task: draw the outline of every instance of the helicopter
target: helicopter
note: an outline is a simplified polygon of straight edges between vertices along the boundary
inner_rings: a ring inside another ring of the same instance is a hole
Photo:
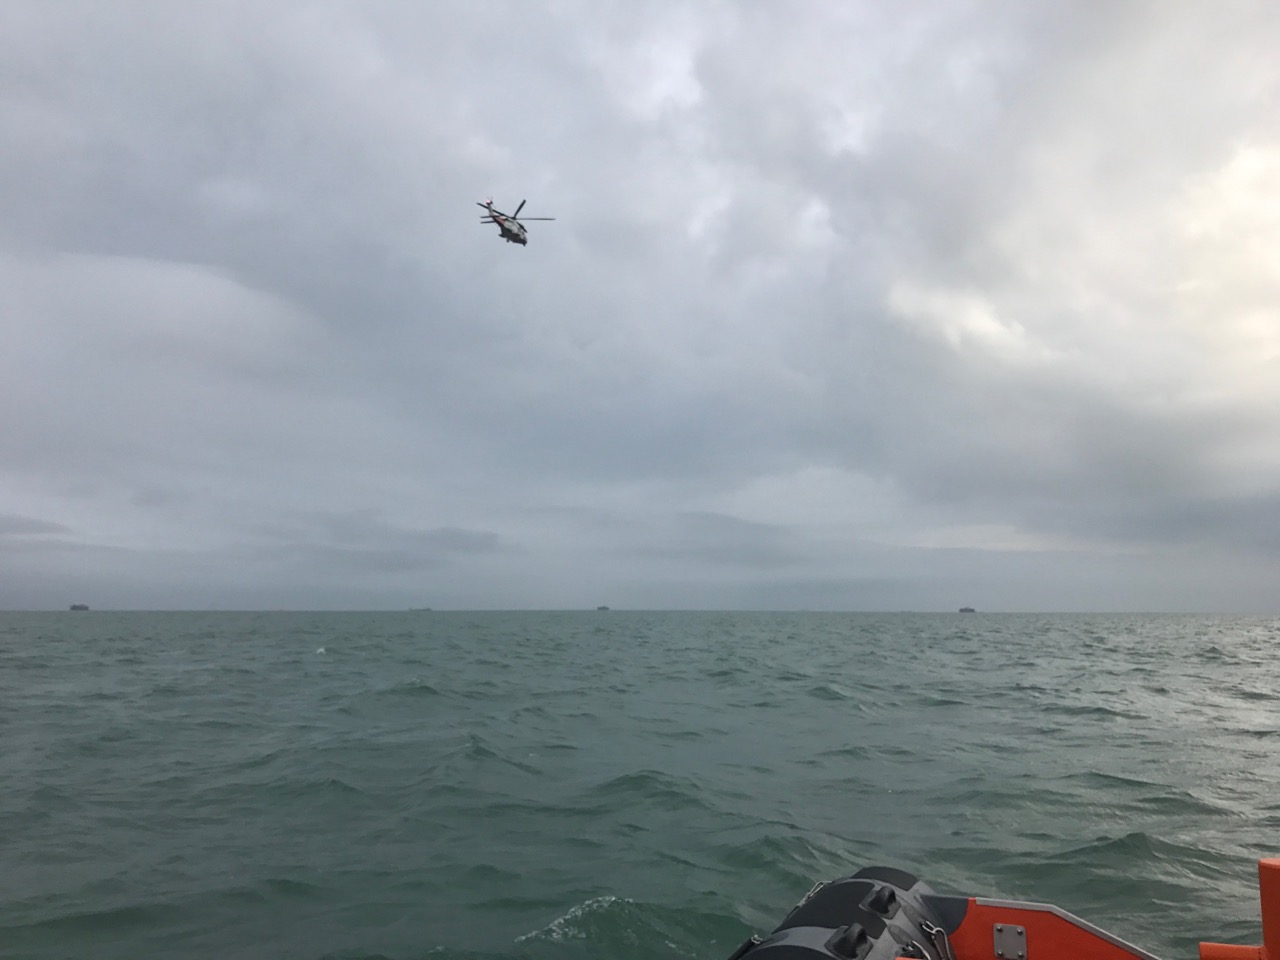
[[[488,215],[481,218],[481,223],[494,223],[498,225],[501,237],[508,242],[523,245],[527,244],[527,230],[519,218],[519,214],[526,201],[522,200],[512,215],[504,214],[494,208],[492,198],[476,204],[488,210]],[[530,217],[524,219],[548,221],[556,219],[549,217]]]

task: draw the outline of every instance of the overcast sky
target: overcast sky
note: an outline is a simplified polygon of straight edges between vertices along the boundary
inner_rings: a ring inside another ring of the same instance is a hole
[[[559,2],[7,2],[0,16],[0,608],[132,608],[650,608],[1277,611],[1280,602],[1280,3],[1260,2]],[[485,198],[556,222],[531,223],[528,247],[503,243],[474,202]]]

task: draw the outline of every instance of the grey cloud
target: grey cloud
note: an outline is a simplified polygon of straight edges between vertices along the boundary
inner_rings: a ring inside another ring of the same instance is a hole
[[[50,521],[27,517],[11,515],[0,515],[0,536],[30,536],[67,534],[71,531],[64,525]]]
[[[366,561],[383,569],[418,569],[446,563],[452,556],[483,555],[511,549],[497,534],[490,531],[445,527],[421,529],[388,523],[373,509],[329,514],[294,514],[252,528],[263,542],[262,553],[308,556],[358,567]]]
[[[63,606],[62,581],[130,593],[132,604],[594,605],[605,592],[643,605],[931,606],[930,597],[981,592],[1063,606],[1158,606],[1188,595],[1161,586],[1206,577],[1203,604],[1266,605],[1271,595],[1240,569],[1275,570],[1276,429],[1274,280],[1254,254],[1280,241],[1263,214],[1279,164],[1280,16],[1268,6],[981,4],[902,10],[871,4],[811,4],[804,12],[716,3],[687,8],[300,4],[285,1],[189,9],[165,4],[11,3],[0,14],[0,128],[9,146],[0,161],[0,515],[59,518],[68,528],[0,532],[28,544],[7,570],[31,597]],[[486,194],[538,217],[528,248],[501,245],[473,202]],[[1221,576],[1194,559],[1197,546],[1226,553]],[[841,478],[797,503],[813,471]]]
[[[642,555],[664,560],[692,561],[717,567],[785,569],[802,558],[803,553],[790,543],[788,532],[776,526],[746,521],[735,517],[706,512],[681,514],[667,519],[655,532],[654,541],[639,547],[638,552]]]

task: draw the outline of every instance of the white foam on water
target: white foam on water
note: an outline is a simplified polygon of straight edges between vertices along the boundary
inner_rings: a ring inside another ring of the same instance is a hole
[[[571,939],[585,939],[585,934],[574,926],[576,921],[591,913],[608,908],[612,903],[631,903],[613,896],[605,896],[594,898],[576,906],[544,928],[528,933],[516,938],[515,943],[536,939],[546,939],[556,941]]]

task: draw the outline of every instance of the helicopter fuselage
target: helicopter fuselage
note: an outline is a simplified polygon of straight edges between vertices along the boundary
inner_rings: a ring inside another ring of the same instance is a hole
[[[525,228],[519,223],[500,215],[495,214],[494,219],[499,227],[502,238],[510,242],[527,245],[527,233]]]
[[[527,229],[520,220],[520,213],[526,203],[523,199],[513,214],[508,215],[495,210],[490,199],[477,204],[486,210],[486,216],[482,217],[482,222],[492,222],[499,227],[501,237],[508,242],[523,245],[527,244]],[[544,217],[533,217],[526,219],[541,220],[553,220],[556,218]]]
[[[487,202],[480,204],[488,211],[488,216],[499,228],[501,237],[509,242],[527,246],[527,232],[524,226],[517,220],[494,209],[491,204]]]

